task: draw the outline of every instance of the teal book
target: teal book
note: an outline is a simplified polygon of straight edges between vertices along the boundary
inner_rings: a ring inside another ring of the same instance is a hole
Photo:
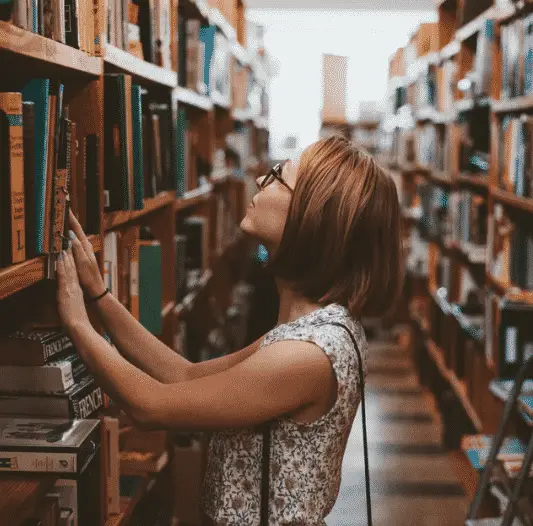
[[[492,436],[486,435],[474,435],[463,443],[464,451],[473,468],[477,470],[483,470],[490,452]],[[526,451],[526,447],[517,437],[508,437],[504,439],[497,457],[501,462],[509,461],[519,461],[523,459]]]
[[[143,141],[142,118],[142,99],[141,86],[133,83],[132,88],[132,121],[133,163],[134,189],[134,209],[137,210],[143,209],[144,191],[144,176]]]
[[[186,109],[178,107],[177,124],[177,139],[176,144],[177,150],[176,197],[182,197],[187,190],[186,184],[187,176],[187,160],[186,147],[187,149],[186,138],[187,130],[188,126],[186,114]]]
[[[161,247],[158,241],[141,240],[139,249],[139,322],[154,335],[160,335],[162,332],[162,286],[161,271],[162,267],[161,258]]]
[[[34,131],[35,135],[34,150],[35,173],[34,186],[35,217],[36,219],[35,231],[36,245],[35,250],[38,254],[43,253],[44,219],[45,192],[47,165],[48,120],[50,83],[50,79],[33,79],[23,88],[22,93],[24,102],[34,102]]]
[[[207,93],[208,97],[211,93],[210,86],[210,79],[211,61],[214,51],[214,45],[216,29],[216,26],[211,25],[209,26],[202,26],[200,29],[200,41],[204,43],[205,47],[204,72],[204,82],[207,88]]]

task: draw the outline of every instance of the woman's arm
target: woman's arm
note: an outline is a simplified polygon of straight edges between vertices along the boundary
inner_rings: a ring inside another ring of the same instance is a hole
[[[108,294],[96,302],[95,308],[113,342],[122,354],[132,363],[154,378],[163,383],[171,383],[183,381],[189,378],[189,373],[195,365],[168,347],[136,320],[130,312],[111,294]]]
[[[76,323],[67,328],[76,347],[101,386],[125,411],[137,427],[144,429],[165,429],[210,431],[227,428],[253,426],[294,411],[317,401],[327,394],[333,373],[328,357],[315,345],[309,342],[291,341],[277,342],[262,349],[240,363],[218,374],[168,385],[162,384],[134,366],[113,350],[105,340],[87,323]]]

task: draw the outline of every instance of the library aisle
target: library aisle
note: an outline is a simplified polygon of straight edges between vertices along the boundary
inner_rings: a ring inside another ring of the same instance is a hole
[[[397,342],[395,337],[383,335],[375,339],[369,339],[369,368],[367,384],[367,426],[374,526],[442,526],[463,524],[468,504],[464,491],[456,477],[449,455],[441,446],[441,423],[432,395],[420,385],[407,345]],[[327,526],[366,526],[363,448],[362,444],[361,411],[359,411],[352,429],[344,458],[341,487],[336,505],[326,519]]]

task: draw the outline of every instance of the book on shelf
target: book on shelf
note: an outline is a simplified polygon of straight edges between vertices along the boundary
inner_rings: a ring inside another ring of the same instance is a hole
[[[522,54],[524,38],[524,25],[522,19],[517,19],[509,23],[501,25],[501,43],[502,65],[502,82],[500,95],[501,99],[507,99],[523,95],[524,66],[524,62]]]
[[[64,392],[83,379],[87,373],[86,367],[80,356],[75,353],[69,356],[40,366],[16,365],[0,365],[0,392],[4,393],[34,393],[32,394],[59,393]]]
[[[103,430],[104,430],[103,436],[102,449],[106,454],[104,459],[106,480],[105,496],[106,494],[105,512],[106,516],[120,513],[120,499],[119,484],[120,478],[119,447],[119,419],[105,416],[102,421]]]
[[[461,448],[465,453],[472,465],[474,469],[479,470],[483,469],[488,458],[493,437],[489,435],[478,435],[466,435],[461,438]],[[526,452],[526,446],[516,437],[505,438],[496,458],[502,462],[515,461],[522,461]]]
[[[36,367],[43,366],[51,362],[65,358],[74,352],[74,347],[69,337],[64,331],[56,330],[26,329],[28,330],[19,330],[0,339],[0,365],[23,366],[32,366]]]
[[[1,186],[2,204],[2,216],[1,223],[2,229],[1,258],[0,263],[4,266],[22,262],[25,258],[25,246],[26,242],[25,225],[24,179],[23,154],[22,97],[20,93],[11,92],[5,93],[0,93],[0,148],[2,177]]]
[[[531,317],[533,313],[533,306],[526,304],[522,304],[502,299],[499,303],[499,311],[498,315],[499,323],[499,331],[498,346],[499,350],[498,365],[498,372],[500,377],[507,378],[514,377],[520,368],[533,354],[533,326],[531,323]]]
[[[86,375],[81,381],[73,385],[63,393],[46,394],[35,394],[31,393],[23,394],[0,394],[0,413],[5,415],[38,416],[54,418],[80,419],[87,418],[96,413],[104,404],[103,391],[91,375]]]
[[[88,419],[81,420],[10,417],[0,417],[0,472],[37,472],[60,473],[81,473],[94,456],[97,445],[100,441],[100,421]]]
[[[117,231],[110,231],[105,234],[104,239],[104,281],[111,294],[118,298],[119,294],[118,265],[118,237],[119,235]]]
[[[476,97],[490,96],[492,77],[492,46],[494,35],[494,20],[485,20],[479,32],[478,32],[474,65],[472,76],[474,83],[473,92]]]
[[[141,239],[139,246],[139,320],[142,325],[153,334],[158,335],[162,333],[162,279],[161,275],[162,269],[162,259],[161,246],[158,241]]]
[[[131,229],[127,231],[120,232],[117,240],[118,266],[120,270],[118,277],[118,297],[120,301],[136,319],[139,319],[139,260],[138,229]]]
[[[181,224],[177,225],[178,231],[182,232],[187,237],[186,262],[186,270],[203,272],[209,268],[209,224],[206,217],[199,216],[188,216]]]

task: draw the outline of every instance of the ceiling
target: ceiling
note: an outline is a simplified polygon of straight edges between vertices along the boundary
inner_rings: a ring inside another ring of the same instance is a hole
[[[436,0],[246,0],[246,5],[248,8],[275,9],[323,9],[328,10],[339,9],[362,10],[412,10],[414,11],[435,9],[436,5]]]

